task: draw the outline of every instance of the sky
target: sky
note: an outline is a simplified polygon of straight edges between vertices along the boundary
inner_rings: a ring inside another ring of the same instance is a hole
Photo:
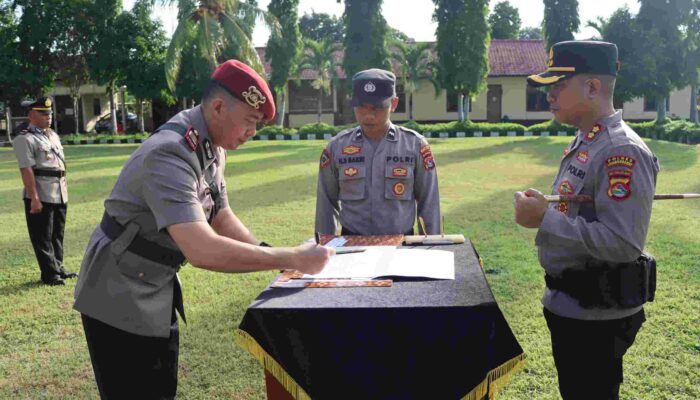
[[[417,41],[435,41],[436,24],[432,20],[434,5],[432,0],[384,0],[382,10],[384,17],[389,25],[403,32]],[[580,0],[579,5],[579,17],[581,21],[580,31],[574,36],[578,39],[586,39],[596,35],[596,31],[585,27],[586,22],[601,17],[607,18],[617,9],[626,5],[634,13],[638,12],[639,6],[638,0]],[[511,4],[519,10],[522,27],[529,27],[538,26],[542,23],[544,6],[542,0],[510,0]],[[312,12],[325,13],[340,17],[344,9],[344,2],[339,3],[335,0],[300,0],[299,15]],[[177,23],[177,16],[176,5],[169,7],[158,6],[155,13],[161,20],[168,36],[172,35]],[[253,39],[255,46],[265,46],[270,33],[259,23],[254,32]],[[266,10],[269,0],[257,0],[260,8]],[[123,0],[124,8],[129,9],[133,6],[134,0]],[[500,0],[490,0],[490,10],[494,7]]]

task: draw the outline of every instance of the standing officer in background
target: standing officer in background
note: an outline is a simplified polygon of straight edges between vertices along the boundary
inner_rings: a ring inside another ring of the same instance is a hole
[[[545,73],[528,77],[529,85],[549,86],[548,101],[557,121],[578,127],[577,136],[566,149],[552,189],[558,195],[590,195],[595,202],[579,204],[563,202],[549,206],[542,193],[533,189],[515,193],[515,221],[526,228],[539,228],[536,238],[540,262],[545,271],[546,288],[543,299],[544,313],[551,335],[554,359],[558,373],[560,393],[564,399],[619,399],[619,386],[623,380],[623,356],[632,343],[645,318],[643,304],[653,299],[655,284],[655,262],[644,250],[659,166],[656,158],[642,140],[622,119],[622,111],[613,109],[613,96],[618,64],[616,45],[604,42],[571,41],[554,44],[550,53],[549,68]]]
[[[141,145],[125,164],[110,195],[105,202],[105,212],[88,245],[75,292],[75,309],[81,313],[85,334],[100,395],[105,399],[172,398],[176,396],[179,344],[179,331],[175,310],[185,319],[182,294],[177,272],[186,259],[196,267],[222,272],[243,272],[287,268],[309,273],[320,273],[334,250],[313,243],[289,249],[265,247],[242,223],[229,207],[224,178],[225,150],[235,150],[255,134],[257,122],[273,119],[275,112],[274,101],[266,82],[250,67],[235,60],[228,60],[214,71],[211,82],[204,92],[200,106],[180,112]]]
[[[14,151],[18,161],[24,189],[25,214],[30,238],[41,272],[41,281],[48,285],[65,285],[65,278],[72,278],[78,275],[63,268],[63,242],[68,200],[65,158],[59,136],[50,128],[52,117],[52,100],[46,96],[33,101],[22,102],[22,106],[29,108],[27,128],[23,129],[13,142]]]
[[[435,159],[425,138],[415,131],[392,124],[389,115],[395,110],[399,100],[395,92],[395,77],[393,73],[379,69],[369,69],[353,75],[353,94],[352,103],[359,126],[341,132],[328,143],[321,156],[317,192],[316,217],[316,232],[335,235],[339,224],[343,235],[413,234],[413,228],[417,213],[425,222],[426,233],[419,225],[420,233],[435,234],[440,233],[440,215],[438,183]]]

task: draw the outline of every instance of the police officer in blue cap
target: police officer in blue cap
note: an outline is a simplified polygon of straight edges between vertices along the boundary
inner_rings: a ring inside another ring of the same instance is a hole
[[[618,67],[617,46],[611,43],[588,41],[568,41],[555,44],[551,50],[547,71],[527,78],[531,86],[547,86],[550,108],[557,121],[578,127],[577,135],[566,148],[552,190],[553,195],[588,195],[594,199],[593,203],[578,204],[562,201],[549,206],[542,193],[533,189],[515,193],[515,221],[525,227],[539,229],[535,240],[541,265],[545,271],[544,315],[550,330],[554,359],[558,374],[560,393],[564,399],[618,399],[620,385],[623,380],[623,356],[632,344],[645,318],[643,303],[653,300],[655,284],[655,260],[643,251],[648,230],[659,165],[656,158],[644,142],[622,119],[622,111],[613,108],[613,94]]]
[[[325,234],[336,234],[338,230],[344,235],[413,234],[413,227],[417,216],[424,219],[426,234],[440,234],[440,217],[439,196],[436,163],[429,144],[423,136],[414,131],[391,123],[390,114],[395,110],[399,100],[395,92],[395,77],[393,73],[379,69],[369,69],[353,75],[353,94],[352,103],[358,126],[341,132],[328,143],[321,156],[317,190],[316,231]],[[424,229],[419,224],[419,229],[422,234]]]

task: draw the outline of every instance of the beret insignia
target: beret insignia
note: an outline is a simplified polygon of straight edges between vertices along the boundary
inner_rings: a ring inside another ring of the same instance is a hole
[[[250,86],[248,91],[243,91],[241,95],[242,95],[246,102],[255,109],[259,109],[260,105],[264,104],[267,100],[266,98],[260,91],[256,86]]]

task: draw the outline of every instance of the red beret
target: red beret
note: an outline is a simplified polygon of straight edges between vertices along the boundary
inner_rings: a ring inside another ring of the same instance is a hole
[[[211,78],[223,86],[233,96],[254,108],[260,111],[264,114],[263,119],[268,121],[273,119],[275,115],[275,105],[273,97],[267,83],[257,72],[247,65],[237,60],[228,60],[218,66],[212,74]]]

